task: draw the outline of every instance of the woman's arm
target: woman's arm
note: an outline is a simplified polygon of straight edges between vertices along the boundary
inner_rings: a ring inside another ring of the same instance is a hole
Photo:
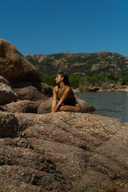
[[[54,112],[54,109],[57,103],[57,96],[56,87],[54,87],[53,90],[53,96],[51,108],[51,112]]]
[[[64,93],[60,99],[59,101],[54,108],[52,112],[56,112],[61,106],[61,104],[65,101],[68,96],[70,92],[71,88],[68,86],[67,88],[66,86]]]

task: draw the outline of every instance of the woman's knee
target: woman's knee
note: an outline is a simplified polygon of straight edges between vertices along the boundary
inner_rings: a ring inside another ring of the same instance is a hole
[[[61,106],[60,109],[60,111],[65,111],[66,109],[66,107],[65,106]]]
[[[81,107],[80,104],[77,104],[76,107],[76,112],[80,112],[81,111]]]

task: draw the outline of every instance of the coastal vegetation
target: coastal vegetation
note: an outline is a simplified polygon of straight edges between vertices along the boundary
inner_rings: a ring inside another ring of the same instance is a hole
[[[105,90],[107,89],[109,84],[120,85],[128,85],[128,78],[126,77],[122,79],[117,77],[117,76],[112,75],[114,74],[108,74],[110,75],[103,74],[105,75],[98,75],[82,76],[83,77],[77,76],[69,76],[69,80],[71,87],[75,89],[78,88],[80,92],[89,92],[89,87],[97,86],[102,87],[103,90]],[[54,86],[56,85],[55,80],[56,76],[51,76],[40,74],[39,74],[42,80],[42,82],[47,84],[53,87]]]

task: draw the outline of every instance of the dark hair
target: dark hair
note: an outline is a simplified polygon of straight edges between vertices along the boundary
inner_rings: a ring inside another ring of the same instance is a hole
[[[70,85],[68,75],[62,72],[57,73],[61,75],[61,77],[64,77],[63,81],[65,85],[71,86]]]

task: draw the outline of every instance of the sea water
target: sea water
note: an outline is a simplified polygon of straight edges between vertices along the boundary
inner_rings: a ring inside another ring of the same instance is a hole
[[[128,93],[120,92],[96,92],[92,93],[91,92],[87,93],[75,93],[76,95],[85,101],[89,103],[94,107],[95,107],[96,111],[90,113],[95,114],[96,114],[108,117],[120,119],[124,122],[128,122]]]

